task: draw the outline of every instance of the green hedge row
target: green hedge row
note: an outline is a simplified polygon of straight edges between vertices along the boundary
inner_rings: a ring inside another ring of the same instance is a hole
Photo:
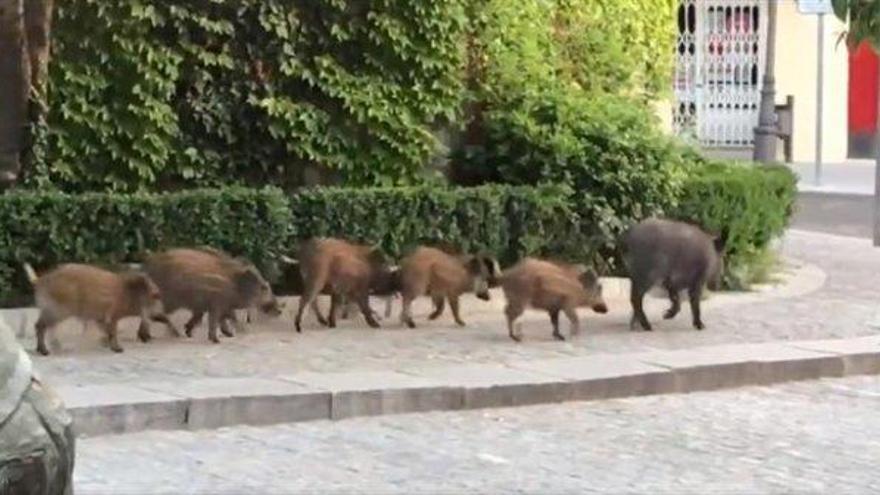
[[[109,265],[140,260],[146,252],[162,247],[206,244],[246,256],[263,266],[268,266],[286,246],[291,214],[287,199],[280,190],[272,188],[262,189],[229,188],[220,190],[197,190],[168,194],[125,194],[97,193],[74,195],[59,193],[13,192],[0,196],[0,305],[19,304],[31,291],[21,269],[21,263],[27,261],[39,269],[70,261],[90,262]]]
[[[691,168],[677,206],[672,211],[670,216],[698,224],[707,229],[725,235],[728,266],[725,282],[728,287],[740,288],[748,284],[748,280],[741,280],[739,274],[753,260],[762,255],[771,241],[783,232],[793,212],[796,196],[796,177],[789,169],[781,165],[761,166],[723,162],[703,162]]]
[[[0,196],[0,304],[19,304],[30,290],[20,268],[24,260],[39,268],[71,260],[107,264],[140,260],[146,252],[166,247],[186,245],[209,245],[249,258],[263,268],[270,279],[285,281],[277,262],[279,253],[292,254],[299,241],[314,236],[342,236],[354,240],[379,244],[391,257],[398,257],[417,244],[440,240],[454,243],[469,251],[483,250],[494,253],[506,265],[527,254],[550,255],[591,262],[606,261],[605,270],[614,269],[613,253],[606,247],[615,243],[579,214],[588,193],[558,186],[521,186],[495,185],[470,188],[441,188],[419,187],[354,189],[320,188],[305,190],[287,198],[280,190],[234,188],[161,194],[83,194],[15,192]],[[791,214],[795,188],[794,176],[785,168],[756,168],[709,162],[690,171],[670,216],[696,222],[727,236],[732,266],[747,262],[783,230]]]

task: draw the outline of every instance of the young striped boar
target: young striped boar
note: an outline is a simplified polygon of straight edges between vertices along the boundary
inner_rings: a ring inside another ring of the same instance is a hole
[[[241,330],[240,325],[234,314],[235,310],[256,307],[268,314],[275,316],[280,315],[282,310],[269,285],[254,265],[242,260],[233,258],[211,249],[172,249],[149,257],[144,264],[144,270],[154,281],[161,291],[166,314],[154,316],[150,319],[166,324],[175,334],[180,333],[166,316],[180,309],[189,309],[193,315],[185,327],[186,336],[190,337],[195,326],[207,312],[209,323],[209,339],[216,344],[220,341],[217,332],[219,325],[227,336],[232,336],[225,324],[226,320],[230,320]],[[143,320],[137,336],[143,341],[150,340],[149,325]]]
[[[502,274],[500,278],[500,284],[507,300],[505,310],[510,338],[519,343],[522,338],[520,326],[514,322],[529,307],[545,310],[549,313],[553,328],[553,337],[559,340],[566,340],[559,330],[559,312],[563,312],[571,322],[570,335],[577,335],[580,330],[579,321],[576,309],[580,307],[589,307],[598,313],[606,313],[608,309],[602,295],[602,287],[595,271],[582,265],[572,265],[533,258],[525,258]]]
[[[369,304],[369,298],[371,294],[388,296],[397,291],[397,283],[396,272],[392,271],[386,263],[382,254],[375,247],[355,244],[340,239],[328,238],[315,238],[302,243],[297,256],[303,283],[303,291],[295,320],[296,332],[302,332],[301,322],[304,311],[307,306],[311,307],[321,324],[335,328],[338,310],[343,301],[357,304],[369,326],[375,328],[380,327]],[[331,306],[327,320],[323,318],[317,305],[317,296],[323,292],[331,295]]]
[[[440,316],[444,308],[444,301],[448,301],[456,323],[461,326],[465,325],[459,314],[459,297],[466,292],[473,291],[478,298],[489,301],[490,297],[489,291],[490,281],[495,279],[499,271],[497,261],[485,255],[452,255],[438,248],[423,246],[418,248],[400,263],[400,290],[402,298],[401,323],[411,328],[416,328],[411,313],[411,306],[414,299],[420,296],[427,295],[431,297],[435,308],[428,318],[432,320]]]
[[[162,313],[163,309],[159,289],[144,273],[116,273],[92,266],[80,264],[64,264],[39,277],[30,265],[25,264],[24,268],[31,283],[34,287],[36,304],[40,311],[35,327],[37,342],[37,352],[43,355],[50,354],[45,342],[45,336],[48,331],[66,319],[73,317],[96,322],[106,332],[108,347],[115,352],[124,352],[117,338],[117,325],[119,320],[125,317],[138,316],[145,318]]]
[[[706,328],[701,318],[700,302],[704,285],[713,291],[718,289],[724,269],[723,251],[724,243],[722,238],[711,236],[695,226],[684,223],[660,219],[650,219],[637,224],[623,235],[624,260],[628,268],[631,281],[631,301],[633,312],[630,326],[634,331],[637,321],[646,332],[652,329],[643,309],[643,295],[657,285],[667,291],[672,305],[664,315],[665,320],[674,318],[680,310],[680,293],[686,289],[689,297],[693,324],[697,330]]]

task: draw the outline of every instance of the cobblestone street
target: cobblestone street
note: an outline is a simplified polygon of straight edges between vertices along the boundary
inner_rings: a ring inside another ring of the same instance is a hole
[[[531,313],[524,326],[525,341],[514,345],[508,337],[501,310],[503,297],[495,298],[491,307],[471,299],[464,301],[463,315],[470,325],[465,329],[452,325],[448,311],[436,323],[417,318],[421,328],[404,331],[396,320],[399,303],[395,303],[395,315],[378,330],[369,329],[358,319],[342,322],[342,328],[334,330],[321,329],[310,319],[304,334],[295,334],[289,314],[278,320],[263,320],[250,332],[214,345],[207,342],[204,328],[198,328],[193,339],[168,338],[158,326],[153,330],[156,337],[148,346],[135,341],[133,329],[122,333],[121,340],[127,351],[119,355],[110,352],[99,343],[99,332],[92,328],[83,335],[81,324],[73,322],[61,329],[62,350],[51,357],[34,356],[37,368],[55,385],[91,384],[174,380],[195,377],[274,377],[302,371],[328,372],[397,369],[410,366],[443,366],[461,363],[507,362],[599,353],[615,353],[687,348],[733,343],[820,339],[875,335],[880,305],[880,287],[875,274],[880,272],[880,254],[865,240],[794,231],[786,236],[782,247],[786,256],[809,263],[827,273],[827,279],[805,294],[797,295],[798,286],[787,288],[791,295],[769,298],[751,293],[743,304],[714,304],[727,295],[710,297],[705,306],[706,332],[692,330],[687,306],[675,321],[664,321],[659,317],[668,302],[658,299],[650,300],[649,317],[657,323],[655,332],[628,332],[629,306],[625,299],[612,306],[610,315],[596,315],[583,310],[582,335],[563,343],[552,340],[547,314]],[[24,340],[26,349],[33,350],[33,338]],[[422,300],[424,315],[428,301]]]
[[[716,392],[468,412],[418,414],[255,428],[244,427],[202,432],[154,432],[79,440],[75,490],[80,494],[201,493],[479,493],[728,493],[877,493],[880,489],[880,475],[875,464],[880,456],[880,423],[875,419],[880,402],[880,377],[858,377]]]

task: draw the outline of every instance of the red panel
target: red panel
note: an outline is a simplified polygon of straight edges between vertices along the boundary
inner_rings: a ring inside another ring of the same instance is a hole
[[[872,134],[877,127],[878,97],[878,78],[880,78],[880,62],[869,44],[864,43],[850,53],[849,76],[849,130],[851,134]]]

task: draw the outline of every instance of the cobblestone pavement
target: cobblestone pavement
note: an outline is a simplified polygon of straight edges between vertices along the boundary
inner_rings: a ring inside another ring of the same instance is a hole
[[[59,332],[63,349],[52,357],[35,357],[36,365],[53,385],[144,381],[164,381],[190,377],[255,376],[275,377],[306,370],[323,372],[452,365],[467,362],[504,362],[598,353],[618,353],[773,340],[802,340],[873,335],[879,331],[871,326],[877,320],[880,307],[880,253],[866,240],[792,231],[782,242],[785,255],[817,266],[827,273],[827,280],[820,289],[800,296],[764,300],[755,295],[749,304],[715,305],[710,297],[703,312],[709,329],[699,332],[692,330],[687,306],[675,321],[663,321],[660,317],[668,302],[655,298],[649,307],[649,317],[656,323],[654,332],[628,332],[629,303],[618,297],[609,315],[596,315],[584,310],[581,335],[564,343],[552,340],[547,314],[532,313],[524,324],[525,342],[515,345],[508,337],[501,310],[503,301],[495,299],[496,308],[489,312],[475,300],[464,301],[464,319],[470,322],[467,328],[452,327],[448,311],[436,323],[417,318],[420,329],[402,330],[395,315],[381,330],[368,329],[359,319],[343,322],[342,328],[333,330],[319,329],[311,318],[303,334],[293,333],[290,316],[262,322],[250,332],[214,345],[207,342],[205,328],[197,329],[194,339],[175,339],[164,335],[161,328],[154,328],[155,339],[148,346],[135,341],[132,325],[119,336],[127,352],[117,356],[100,345],[97,328],[84,333],[77,322]],[[26,338],[23,345],[32,350],[33,338]],[[422,315],[426,314],[428,301],[422,300]]]
[[[880,377],[855,377],[761,388],[519,408],[361,418],[337,422],[302,423],[263,428],[242,427],[205,432],[153,432],[79,440],[75,477],[77,494],[204,493],[611,493],[815,493],[864,494],[880,492],[880,421],[876,421],[880,398]]]

